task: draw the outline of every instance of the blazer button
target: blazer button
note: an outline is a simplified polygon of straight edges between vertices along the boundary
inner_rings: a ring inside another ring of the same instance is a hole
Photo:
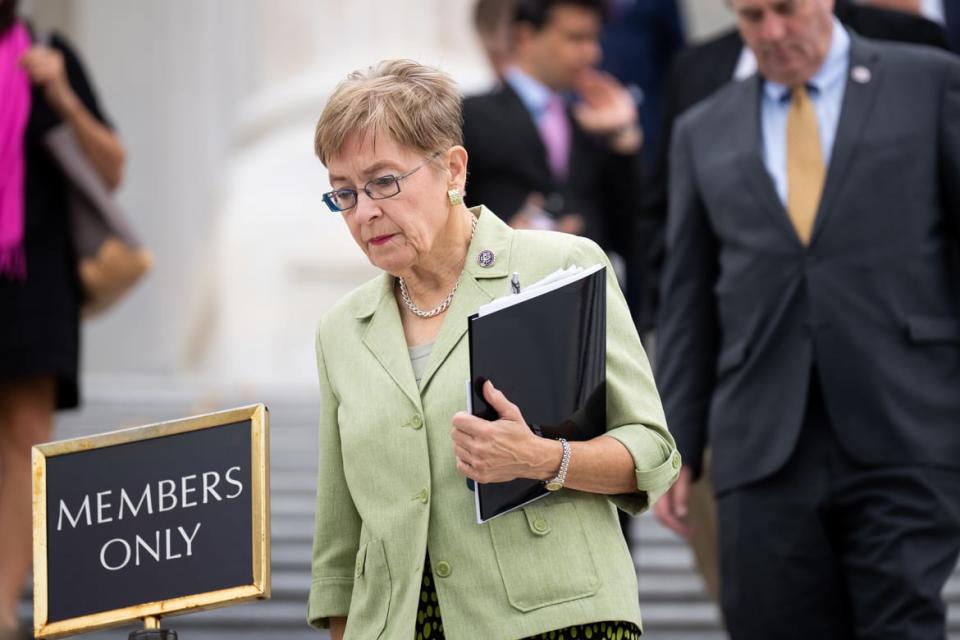
[[[434,568],[436,575],[441,578],[446,578],[450,576],[452,572],[452,568],[450,564],[446,561],[439,561]]]
[[[414,496],[414,500],[418,500],[425,505],[428,501],[429,497],[428,489],[424,488]]]
[[[423,421],[421,416],[418,414],[412,418],[411,422],[411,426],[415,429],[420,429],[423,425]]]
[[[533,521],[533,528],[535,532],[539,534],[545,534],[548,530],[548,526],[545,520],[540,518],[538,518]]]
[[[679,453],[675,452],[672,457],[672,465],[674,469],[679,469],[681,466],[681,459]]]

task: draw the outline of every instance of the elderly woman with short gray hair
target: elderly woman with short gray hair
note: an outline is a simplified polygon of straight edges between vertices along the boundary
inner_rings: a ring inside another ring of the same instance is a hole
[[[605,254],[589,240],[561,233],[513,230],[483,206],[468,209],[463,203],[468,173],[468,154],[461,144],[461,98],[449,76],[411,61],[395,60],[352,74],[337,87],[316,126],[315,151],[328,170],[332,190],[324,195],[326,207],[342,216],[355,242],[382,274],[345,296],[323,318],[316,341],[321,406],[317,506],[308,619],[313,626],[331,628],[333,638],[390,638],[515,639],[533,637],[636,638],[641,626],[635,568],[619,528],[616,507],[636,514],[646,509],[675,479],[680,460],[665,422],[649,365]],[[466,413],[463,382],[469,377],[467,318],[482,305],[506,292],[513,271],[530,283],[562,267],[607,265],[606,434],[568,445],[536,435],[524,421],[523,411],[487,381],[482,393],[500,417],[493,422]],[[518,478],[556,480],[564,457],[568,463],[562,489],[531,505],[477,525],[474,498],[463,479],[497,483]]]

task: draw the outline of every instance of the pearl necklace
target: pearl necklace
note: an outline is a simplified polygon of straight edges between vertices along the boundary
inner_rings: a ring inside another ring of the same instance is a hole
[[[452,290],[438,306],[429,310],[421,310],[415,303],[410,295],[403,278],[398,277],[401,299],[410,312],[420,318],[427,319],[437,316],[446,311],[453,299],[461,281],[463,272],[463,268]],[[470,241],[472,242],[477,226],[477,218],[470,213],[472,227]]]

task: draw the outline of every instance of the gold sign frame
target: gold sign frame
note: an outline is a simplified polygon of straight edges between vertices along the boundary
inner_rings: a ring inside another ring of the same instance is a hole
[[[104,628],[140,619],[152,621],[162,616],[217,608],[270,597],[269,412],[264,404],[257,404],[217,412],[96,435],[38,445],[32,449],[33,498],[34,635],[39,638],[57,638]],[[252,557],[253,584],[146,603],[48,623],[46,460],[50,457],[158,438],[250,420],[251,426]]]

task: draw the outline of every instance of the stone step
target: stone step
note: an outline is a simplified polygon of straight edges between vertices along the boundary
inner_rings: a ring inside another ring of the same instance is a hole
[[[316,439],[317,404],[314,397],[298,399],[283,397],[267,403],[271,410],[271,468],[272,600],[165,619],[165,627],[178,631],[181,640],[249,640],[268,638],[324,640],[329,635],[309,629],[305,622],[306,600],[310,585],[310,563],[315,505]],[[709,600],[685,542],[661,525],[647,513],[633,522],[634,558],[647,637],[657,640],[726,640],[717,607]],[[93,400],[82,411],[65,415],[58,421],[57,439],[98,433],[124,427],[161,421],[251,403],[241,399],[232,404],[225,396],[198,402],[185,396],[172,394],[155,398],[147,397],[117,402]],[[960,571],[949,580],[944,594],[949,606],[950,639],[960,640]],[[78,636],[87,640],[118,640],[137,627],[126,627]],[[29,601],[25,600],[20,611],[24,619],[30,619]]]

